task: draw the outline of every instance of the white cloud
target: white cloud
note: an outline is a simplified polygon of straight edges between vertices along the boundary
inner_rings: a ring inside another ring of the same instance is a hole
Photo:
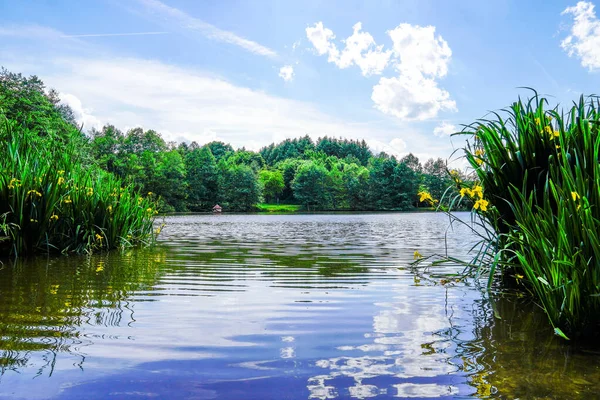
[[[339,52],[334,44],[329,41],[335,39],[335,36],[331,30],[324,27],[323,22],[317,22],[314,27],[306,27],[306,34],[308,39],[313,45],[318,55],[328,54],[328,62],[334,62],[339,56]]]
[[[435,136],[444,137],[444,136],[448,136],[452,134],[457,132],[458,130],[456,126],[446,121],[444,121],[434,128],[433,132]]]
[[[378,84],[373,87],[372,98],[376,108],[385,113],[393,115],[403,120],[414,120],[421,121],[436,117],[440,111],[455,111],[457,110],[455,101],[451,100],[448,92],[438,87],[437,83],[434,79],[426,78],[418,71],[408,71],[396,77],[390,78],[381,78]]]
[[[355,64],[360,68],[363,75],[368,76],[374,74],[381,74],[383,70],[387,65],[391,55],[391,51],[383,51],[383,45],[377,46],[372,36],[366,32],[361,32],[362,25],[360,22],[353,25],[353,35],[344,40],[345,46],[335,64],[342,68],[346,68]]]
[[[394,138],[388,143],[379,140],[369,139],[366,140],[370,150],[375,154],[379,154],[383,152],[389,155],[397,157],[399,159],[408,153],[406,151],[407,146],[406,142],[400,138]]]
[[[167,5],[157,0],[138,0],[144,7],[149,14],[150,18],[163,23],[170,29],[175,29],[179,28],[194,33],[198,33],[213,40],[232,44],[240,47],[252,53],[272,58],[277,57],[277,53],[273,50],[256,42],[249,40],[231,32],[220,29],[210,24],[192,16],[176,8]]]
[[[388,142],[382,140],[368,139],[366,141],[371,151],[376,155],[383,152],[391,156],[395,157],[399,160],[410,153],[417,157],[423,163],[429,159],[441,157],[446,158],[452,149],[440,152],[435,143],[430,141],[420,133],[412,132],[405,138],[410,138],[411,145],[410,150],[406,139],[396,137]],[[465,159],[461,157],[459,165],[455,162],[450,165],[462,168],[468,166],[468,163],[461,163]],[[411,144],[416,140],[422,142],[425,146],[420,146],[417,152],[415,146]]]
[[[203,131],[193,135],[193,140],[186,136],[184,136],[178,133],[167,130],[161,130],[160,132],[163,136],[179,143],[183,142],[190,143],[193,141],[201,146],[208,143],[216,141],[228,142],[223,138],[218,136],[216,132],[208,128],[203,130]],[[144,128],[143,124],[137,126],[125,127],[124,132],[136,127]]]
[[[390,146],[395,150],[400,153],[404,153],[406,150],[407,146],[406,142],[402,139],[398,138],[394,138],[390,143]]]
[[[574,6],[566,8],[561,15],[568,14],[573,15],[574,21],[570,33],[561,43],[561,48],[566,51],[569,56],[577,56],[581,61],[581,65],[592,71],[600,68],[600,20],[598,19],[594,10],[595,6],[590,2],[580,1]]]
[[[434,77],[442,77],[446,75],[448,71],[448,66],[452,53],[448,43],[440,36],[435,37],[435,27],[431,26],[424,27],[403,23],[394,29],[387,32],[393,43],[394,56],[399,58],[399,63],[395,66],[401,73],[408,71],[418,71],[424,75]]]
[[[345,45],[344,49],[340,52],[332,41],[336,37],[330,29],[324,28],[323,22],[317,22],[314,27],[307,27],[306,30],[307,37],[317,51],[319,55],[328,54],[328,61],[333,63],[341,69],[347,68],[353,65],[357,65],[364,76],[376,75],[380,75],[388,64],[392,53],[391,51],[383,51],[383,45],[377,46],[372,36],[367,32],[361,32],[362,26],[360,22],[356,23],[353,27],[353,34],[343,41]]]
[[[78,124],[83,125],[84,132],[94,128],[99,130],[102,126],[101,121],[92,114],[93,110],[85,109],[83,106],[81,100],[77,96],[67,93],[60,93],[59,95],[61,102],[69,106],[72,110],[76,120]]]
[[[435,27],[431,26],[424,27],[410,24],[401,24],[387,32],[393,43],[392,50],[384,50],[383,45],[377,46],[371,34],[361,31],[362,26],[360,22],[354,25],[352,35],[344,40],[345,48],[340,52],[333,41],[336,37],[331,30],[324,27],[322,22],[318,22],[314,25],[306,28],[307,37],[319,55],[328,55],[328,60],[340,68],[346,68],[356,64],[364,76],[382,74],[387,65],[393,65],[398,75],[390,78],[382,77],[374,87],[371,96],[376,108],[384,113],[409,121],[420,121],[436,117],[441,111],[457,111],[456,104],[447,91],[439,87],[437,79],[447,75],[452,52],[447,42],[439,35],[435,36]]]
[[[407,24],[401,24],[394,29],[387,32],[393,41],[394,57],[397,58],[395,67],[400,76],[393,78],[381,78],[378,84],[374,86],[371,98],[374,102],[377,109],[405,120],[425,120],[436,117],[440,111],[457,111],[456,102],[450,99],[450,94],[445,90],[438,87],[438,83],[436,79],[447,75],[448,65],[452,52],[446,41],[440,36],[435,37],[435,27],[430,26],[424,27]]]
[[[279,71],[279,77],[281,77],[284,81],[289,82],[289,81],[293,80],[294,74],[294,70],[292,66],[291,65],[287,65],[282,67],[281,67]]]

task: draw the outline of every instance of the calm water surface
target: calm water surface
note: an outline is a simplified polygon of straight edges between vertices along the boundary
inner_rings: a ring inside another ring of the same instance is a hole
[[[169,217],[157,248],[94,256],[28,260],[5,265],[0,271],[0,398],[119,399],[177,398],[198,399],[315,399],[416,398],[597,398],[600,394],[600,351],[564,343],[552,335],[540,310],[513,294],[487,294],[477,282],[456,280],[457,267],[434,267],[418,272],[410,267],[415,249],[425,255],[448,252],[462,258],[475,239],[464,227],[448,231],[448,219],[441,214],[415,214],[279,215],[205,215]]]

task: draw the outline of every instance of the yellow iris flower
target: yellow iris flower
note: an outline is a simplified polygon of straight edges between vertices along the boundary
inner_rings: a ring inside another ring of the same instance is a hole
[[[486,200],[484,199],[480,199],[476,201],[474,205],[474,209],[482,211],[487,211],[487,207],[489,204],[490,203]]]

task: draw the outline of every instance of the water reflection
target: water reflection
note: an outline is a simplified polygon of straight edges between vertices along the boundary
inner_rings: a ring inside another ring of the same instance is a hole
[[[114,328],[134,322],[134,306],[128,296],[135,291],[150,289],[156,281],[158,271],[164,262],[164,253],[153,251],[149,258],[149,253],[132,251],[119,255],[119,264],[107,262],[107,256],[54,258],[21,259],[16,262],[7,261],[0,272],[0,371],[3,376],[8,370],[39,375],[53,375],[59,358],[81,369],[86,359],[84,349],[98,339],[110,338],[111,334],[88,334],[84,327],[89,325],[107,328]]]
[[[447,305],[456,302],[455,298],[449,298],[448,289],[433,286],[422,290],[429,290],[433,297],[416,302],[411,301],[409,293],[394,296],[390,302],[376,304],[381,310],[373,317],[372,331],[364,333],[365,343],[356,346],[346,345],[337,348],[347,355],[317,361],[316,365],[328,373],[315,376],[309,380],[309,388],[312,398],[333,398],[338,396],[331,390],[336,387],[330,384],[344,378],[351,378],[353,384],[347,388],[352,397],[361,398],[374,397],[380,395],[403,397],[439,397],[455,395],[459,391],[456,385],[460,380],[452,379],[461,369],[453,361],[454,342],[444,332],[454,329]],[[403,288],[398,285],[393,285],[393,289],[401,292]],[[441,295],[446,297],[444,303],[434,296]],[[459,292],[450,290],[450,297]]]
[[[597,343],[568,343],[553,334],[544,314],[540,310],[538,306],[514,293],[495,294],[480,301],[474,309],[474,326],[475,339],[464,341],[457,338],[459,345],[457,352],[463,360],[463,370],[469,374],[469,381],[480,397],[493,396],[501,396],[507,398],[596,398],[600,389],[600,348]]]
[[[239,399],[274,398],[323,399],[499,397],[512,398],[552,397],[556,398],[593,397],[598,388],[600,361],[590,348],[568,346],[553,337],[541,312],[514,296],[489,296],[472,282],[457,282],[440,278],[457,271],[452,268],[435,268],[420,282],[407,267],[416,249],[423,253],[442,252],[446,243],[454,255],[465,251],[473,240],[464,229],[446,235],[447,221],[439,214],[368,214],[360,215],[246,216],[191,216],[170,218],[161,244],[154,249],[85,257],[26,260],[0,269],[0,398],[198,398]]]

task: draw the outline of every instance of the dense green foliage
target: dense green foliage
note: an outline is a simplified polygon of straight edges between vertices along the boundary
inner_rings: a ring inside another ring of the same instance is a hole
[[[185,165],[187,173],[187,183],[189,184],[188,199],[187,203],[190,210],[195,211],[200,211],[209,209],[216,204],[217,200],[218,184],[218,171],[215,158],[209,147],[204,147],[200,148],[196,146],[189,151],[185,152]]]
[[[35,77],[28,78],[2,70],[0,74],[0,141],[3,145],[0,149],[0,213],[2,217],[0,227],[0,255],[33,253],[37,251],[88,252],[153,240],[153,222],[155,211],[155,203],[152,199],[139,197],[132,188],[122,186],[120,181],[112,175],[95,166],[90,155],[86,150],[87,139],[73,123],[70,110],[66,107],[59,105],[54,92],[46,93],[43,84]]]
[[[55,90],[47,91],[42,81],[37,76],[25,77],[20,74],[12,73],[2,68],[0,72],[0,104],[2,115],[7,119],[25,128],[40,130],[40,136],[45,136],[48,132],[52,132],[64,139],[68,137],[74,126],[75,122],[72,110],[67,106],[61,104],[58,94]]]
[[[90,148],[93,157],[103,169],[114,174],[126,183],[131,184],[145,193],[150,192],[158,194],[168,204],[169,208],[185,209],[188,195],[186,188],[186,161],[179,151],[169,146],[158,133],[152,130],[145,131],[140,128],[131,129],[125,135],[112,125],[107,125],[100,131],[92,130]]]
[[[477,211],[494,233],[484,245],[487,257],[480,258],[493,268],[499,267],[504,275],[505,281],[509,279],[531,292],[546,312],[557,333],[564,336],[563,331],[571,336],[597,334],[600,320],[600,184],[600,137],[600,113],[596,99],[582,100],[565,113],[556,108],[548,111],[543,108],[548,101],[536,96],[527,102],[518,101],[495,120],[477,122],[466,132],[473,137],[466,150],[466,157],[475,170],[482,189],[480,206]]]
[[[440,197],[452,182],[448,177],[445,161],[429,159],[423,167],[412,153],[400,160],[382,153],[376,156],[371,152],[364,141],[322,138],[315,143],[308,136],[297,139],[288,139],[278,144],[272,144],[255,153],[244,149],[236,150],[221,142],[212,142],[205,145],[166,143],[155,131],[136,128],[124,134],[109,124],[99,131],[93,131],[91,145],[93,155],[102,167],[145,192],[151,191],[159,195],[163,202],[163,209],[179,211],[209,211],[217,202],[227,211],[255,211],[260,201],[301,205],[307,210],[408,210],[421,205],[416,194],[420,188],[426,188]]]
[[[227,209],[234,211],[245,211],[253,209],[260,197],[261,188],[257,179],[255,171],[250,167],[246,165],[234,165],[223,167],[223,173],[219,178],[219,196],[221,205]]]
[[[263,189],[264,197],[266,201],[273,200],[277,201],[285,186],[282,172],[278,170],[271,170],[265,169],[260,171],[259,176],[259,180],[261,185]]]

